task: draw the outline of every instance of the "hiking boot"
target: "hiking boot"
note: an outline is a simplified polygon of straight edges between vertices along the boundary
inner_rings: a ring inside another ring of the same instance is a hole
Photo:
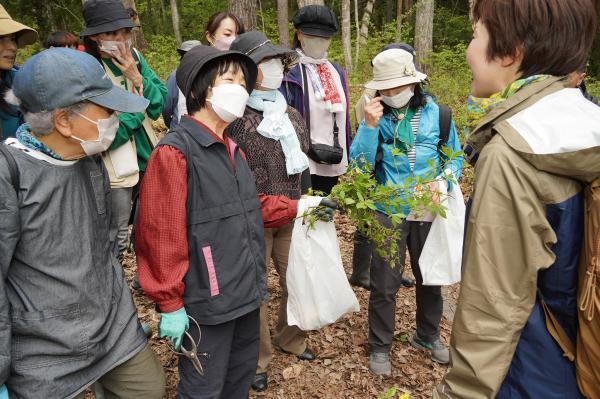
[[[428,343],[424,341],[419,338],[416,331],[411,338],[410,342],[412,346],[418,349],[431,352],[431,356],[432,360],[438,363],[443,364],[449,364],[449,351],[447,347],[443,345],[439,339],[436,339],[433,343]]]
[[[387,377],[391,376],[391,364],[389,358],[389,354],[387,353],[375,352],[371,352],[369,359],[369,369],[373,374]]]

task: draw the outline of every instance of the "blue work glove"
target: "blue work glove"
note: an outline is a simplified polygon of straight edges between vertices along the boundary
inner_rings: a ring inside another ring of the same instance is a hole
[[[9,397],[8,391],[5,385],[3,383],[0,387],[0,399],[8,399]]]
[[[189,328],[189,319],[185,310],[183,307],[173,312],[167,313],[161,313],[161,318],[159,324],[159,338],[169,338],[173,343],[174,348],[177,352],[180,349],[184,332]]]

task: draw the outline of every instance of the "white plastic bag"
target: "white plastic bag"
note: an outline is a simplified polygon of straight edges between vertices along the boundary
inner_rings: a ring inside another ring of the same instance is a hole
[[[419,263],[424,285],[450,285],[461,281],[461,271],[465,214],[465,206],[463,196],[459,184],[454,183],[451,192],[446,195],[446,184],[440,180],[439,185],[443,204],[446,208],[446,218],[438,215],[433,222],[419,259]]]
[[[288,292],[287,312],[289,325],[296,325],[303,330],[315,330],[333,323],[346,313],[353,311],[359,311],[359,303],[347,279],[342,262],[334,222],[317,221],[312,229],[307,224],[303,224],[302,218],[297,218],[293,230],[286,277]],[[304,215],[305,210],[318,205],[321,197],[309,197],[298,202],[298,216]]]

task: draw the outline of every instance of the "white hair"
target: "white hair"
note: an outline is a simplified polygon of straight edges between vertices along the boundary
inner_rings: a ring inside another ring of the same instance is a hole
[[[32,112],[28,112],[22,108],[24,115],[25,122],[29,125],[30,130],[41,136],[47,135],[53,131],[54,127],[54,115],[57,109],[49,111]],[[12,89],[9,89],[5,95],[5,100],[11,104],[20,107],[21,105],[21,100],[17,97]],[[81,112],[88,103],[84,101],[70,106],[59,108],[65,110],[70,114],[77,112]]]

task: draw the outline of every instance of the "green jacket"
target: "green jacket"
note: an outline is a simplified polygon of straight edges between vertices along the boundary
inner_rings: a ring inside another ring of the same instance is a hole
[[[145,171],[146,165],[152,150],[151,144],[143,128],[144,113],[121,113],[118,117],[120,121],[119,128],[110,149],[118,148],[133,136],[135,140],[138,159],[138,163],[140,171]],[[149,66],[141,53],[136,52],[139,57],[139,64],[138,68],[143,78],[143,96],[151,102],[146,110],[147,115],[153,120],[157,120],[161,114],[162,109],[166,100],[167,93],[167,89],[165,85],[162,81]],[[109,67],[115,76],[122,76],[121,72],[114,64],[111,59],[103,59],[104,63]]]

